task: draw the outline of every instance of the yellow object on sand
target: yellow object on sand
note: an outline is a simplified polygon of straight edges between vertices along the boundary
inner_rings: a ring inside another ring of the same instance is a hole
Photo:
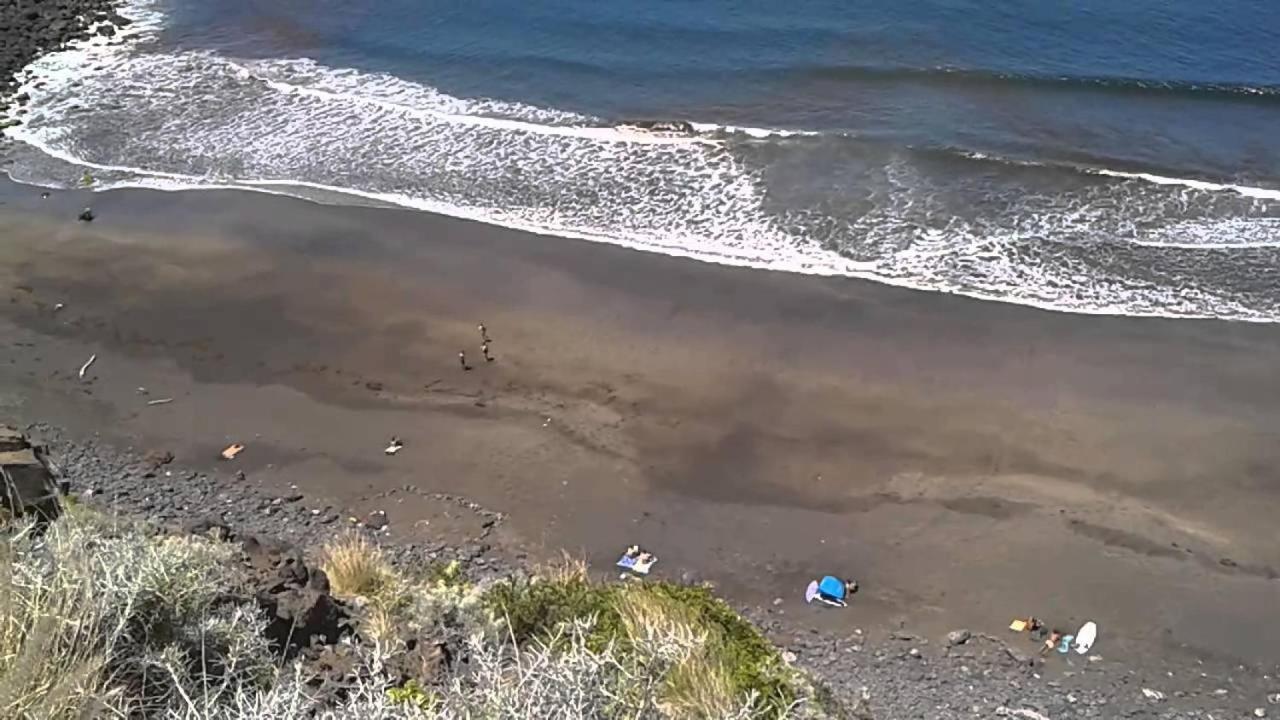
[[[1026,630],[1028,626],[1027,620],[1017,619],[1010,624],[1009,629],[1016,632],[1022,632]]]
[[[233,459],[244,450],[244,445],[238,443],[229,446],[221,452],[221,457],[224,459],[229,460]]]

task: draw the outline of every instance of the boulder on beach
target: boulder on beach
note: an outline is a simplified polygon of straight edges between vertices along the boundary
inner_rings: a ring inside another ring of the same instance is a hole
[[[330,593],[329,579],[323,570],[308,565],[299,549],[287,544],[250,537],[241,539],[245,564],[257,602],[268,621],[265,634],[284,657],[292,657],[312,645],[313,639],[329,646],[336,643],[347,630],[348,615],[344,607]]]
[[[51,472],[40,449],[32,446],[21,432],[12,427],[0,425],[0,480],[3,484],[3,491],[0,495],[0,504],[13,515],[22,516],[33,513],[44,519],[55,519],[60,511],[59,492]]]

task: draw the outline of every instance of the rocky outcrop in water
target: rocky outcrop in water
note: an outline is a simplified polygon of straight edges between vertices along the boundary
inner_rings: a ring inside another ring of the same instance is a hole
[[[633,128],[650,132],[689,135],[696,134],[696,130],[690,122],[678,120],[634,120],[622,124],[622,127]]]
[[[118,28],[129,24],[129,20],[118,13],[113,0],[0,0],[0,99],[0,108],[22,103],[22,97],[12,97],[17,87],[16,75],[27,65],[42,54],[55,51],[74,41],[87,39],[95,34],[107,37],[114,36]]]

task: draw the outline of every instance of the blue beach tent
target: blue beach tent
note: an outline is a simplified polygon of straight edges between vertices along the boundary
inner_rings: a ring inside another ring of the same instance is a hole
[[[815,598],[826,604],[841,607],[846,607],[845,599],[848,593],[846,584],[841,580],[833,576],[824,576],[821,581],[811,581],[806,589],[805,596],[806,602],[812,602]]]
[[[846,589],[843,581],[833,576],[828,575],[822,578],[818,588],[820,595],[823,599],[842,601],[846,600]]]

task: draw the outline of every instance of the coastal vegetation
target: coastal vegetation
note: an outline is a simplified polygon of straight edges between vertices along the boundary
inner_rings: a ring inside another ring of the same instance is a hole
[[[338,535],[313,557],[322,574],[288,550],[207,527],[176,533],[72,504],[53,522],[8,519],[0,539],[0,716],[16,718],[153,717],[177,720],[272,718],[687,718],[826,717],[819,690],[749,623],[704,586],[592,579],[583,562],[570,560],[477,581],[457,562],[412,569],[394,565],[379,546],[361,534]]]

